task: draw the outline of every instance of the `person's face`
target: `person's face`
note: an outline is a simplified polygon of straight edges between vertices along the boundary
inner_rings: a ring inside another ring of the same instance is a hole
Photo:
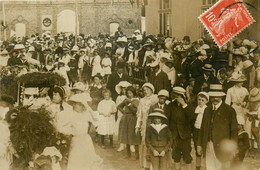
[[[94,83],[98,85],[99,83],[100,85],[101,81],[98,77],[94,77]]]
[[[152,69],[155,73],[159,71],[159,67],[157,65],[156,67],[152,67]]]
[[[122,74],[124,70],[123,68],[118,68],[117,71],[118,69],[118,73]]]
[[[79,113],[80,113],[84,112],[85,108],[85,106],[83,104],[79,103],[75,103],[73,106],[73,110],[74,110]]]
[[[210,76],[211,74],[211,72],[207,71],[206,71],[203,73],[207,76]]]
[[[243,83],[244,82],[239,82],[237,83],[236,84],[237,87],[242,87]]]
[[[199,96],[198,96],[197,100],[198,104],[198,106],[203,107],[205,104],[206,106],[207,100],[207,99],[203,97]]]
[[[222,97],[218,97],[212,96],[211,99],[210,99],[212,104],[217,105],[220,101],[221,103]]]
[[[133,98],[134,97],[134,93],[132,91],[128,90],[127,93],[127,97],[129,98]]]
[[[155,119],[154,117],[154,124],[161,124],[162,120],[161,122],[161,119],[156,117]]]
[[[52,101],[57,104],[59,104],[62,100],[62,99],[59,93],[55,92],[53,93],[53,97]]]
[[[170,68],[174,67],[173,66],[173,63],[169,62],[166,62],[165,65]]]
[[[104,93],[104,99],[106,100],[110,99],[110,93]]]
[[[121,87],[121,93],[122,95],[126,95],[126,88],[125,87]]]
[[[153,49],[149,46],[147,46],[146,49],[148,51],[152,50]]]
[[[260,59],[260,54],[259,53],[255,53],[254,56],[258,62]]]
[[[194,87],[193,86],[195,85],[195,81],[190,81],[190,86]]]
[[[146,87],[143,88],[143,89],[145,96],[151,96],[152,94],[152,90],[150,88]]]
[[[82,51],[80,53],[81,57],[82,56],[86,53]]]
[[[220,73],[220,77],[223,79],[227,78],[226,77],[226,74],[224,73]]]
[[[165,96],[160,96],[159,99],[159,103],[161,104],[165,104],[165,103],[167,99]]]

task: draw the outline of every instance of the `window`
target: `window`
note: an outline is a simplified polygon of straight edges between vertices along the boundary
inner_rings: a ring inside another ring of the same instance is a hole
[[[171,0],[160,0],[160,5],[159,16],[160,30],[160,34],[165,35],[163,36],[167,36],[171,35],[171,18],[170,20],[171,16]]]

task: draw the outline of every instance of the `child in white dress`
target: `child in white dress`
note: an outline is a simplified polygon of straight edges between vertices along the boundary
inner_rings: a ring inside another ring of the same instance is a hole
[[[112,73],[111,70],[112,62],[110,58],[109,57],[109,53],[105,52],[104,57],[101,63],[103,70],[104,75],[105,77],[105,81],[107,82],[109,78],[109,77]]]
[[[90,108],[87,103],[86,100],[81,100],[86,98],[83,92],[83,94],[76,94],[72,96],[71,97],[68,102],[68,103],[72,105],[73,107],[74,112],[72,112],[73,116],[71,117],[71,121],[66,123],[67,124],[59,124],[61,130],[62,129],[63,129],[63,133],[69,135],[73,135],[71,145],[71,147],[68,160],[68,170],[82,170],[87,168],[89,170],[96,170],[100,169],[100,164],[101,166],[102,159],[96,154],[92,139],[88,133],[88,126],[90,125],[87,123],[92,121],[92,118],[89,112],[89,108]]]
[[[117,111],[117,108],[115,103],[112,99],[111,97],[111,93],[109,90],[105,90],[103,93],[103,95],[104,99],[98,104],[97,110],[99,113],[99,121],[97,131],[100,136],[101,134],[101,138],[102,148],[105,148],[104,141],[105,135],[109,135],[110,142],[110,146],[113,147],[113,135],[115,132],[115,115]]]

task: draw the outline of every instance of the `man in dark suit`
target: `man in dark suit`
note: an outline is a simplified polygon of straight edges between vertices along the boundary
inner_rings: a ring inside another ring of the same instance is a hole
[[[204,71],[203,75],[200,76],[195,79],[195,83],[193,92],[194,94],[198,94],[200,91],[204,91],[208,92],[209,90],[209,85],[212,84],[217,84],[219,83],[217,78],[213,75],[214,70],[211,64],[205,64],[202,68]]]
[[[233,141],[235,148],[237,141],[238,135],[236,114],[235,110],[230,106],[222,102],[222,98],[226,94],[223,92],[222,85],[218,84],[211,84],[209,93],[210,99],[212,104],[205,109],[202,122],[201,129],[199,133],[198,144],[198,152],[206,157],[206,169],[218,170],[223,169],[229,169],[228,164],[232,158],[227,155],[231,154],[231,155],[235,153],[229,153],[220,148],[223,148],[222,142],[228,139],[227,145]],[[230,145],[228,149],[232,148]]]
[[[112,97],[113,100],[115,101],[118,95],[116,91],[115,90],[115,86],[121,81],[128,81],[128,75],[124,74],[125,63],[123,62],[118,62],[117,67],[117,71],[112,74],[109,78],[107,85],[107,88],[111,91]]]
[[[155,94],[157,94],[160,90],[164,89],[168,91],[170,90],[170,88],[168,76],[165,72],[160,69],[159,63],[158,61],[154,61],[154,62],[150,64],[150,66],[152,69],[153,70],[150,76],[149,81],[150,83],[154,85],[155,89]]]
[[[187,105],[185,93],[187,92],[181,87],[174,87],[173,90],[173,98],[174,100],[170,103],[166,114],[169,116],[168,120],[168,124],[172,134],[173,142],[173,148],[172,157],[175,163],[175,169],[178,170],[182,167],[180,167],[180,162],[181,158],[181,156],[186,164],[188,170],[191,170],[191,164],[192,160],[191,153],[191,116],[192,112],[191,108]]]

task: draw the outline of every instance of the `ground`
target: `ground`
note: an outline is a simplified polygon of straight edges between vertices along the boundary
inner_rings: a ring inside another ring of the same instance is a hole
[[[119,144],[115,141],[115,148],[110,148],[108,145],[109,141],[106,141],[107,147],[108,148],[102,149],[99,142],[94,142],[97,154],[101,156],[103,160],[102,169],[111,170],[139,170],[139,161],[134,161],[128,158],[125,158],[126,154],[126,151],[118,152],[115,150],[118,148]],[[242,170],[260,170],[260,158],[252,158],[247,156],[244,162],[248,165],[252,167],[244,169]],[[192,165],[195,170],[195,160],[193,160]],[[174,169],[173,163],[171,169],[171,170],[175,170]],[[205,170],[205,167],[203,167],[202,170]],[[191,153],[194,155],[194,152]]]

